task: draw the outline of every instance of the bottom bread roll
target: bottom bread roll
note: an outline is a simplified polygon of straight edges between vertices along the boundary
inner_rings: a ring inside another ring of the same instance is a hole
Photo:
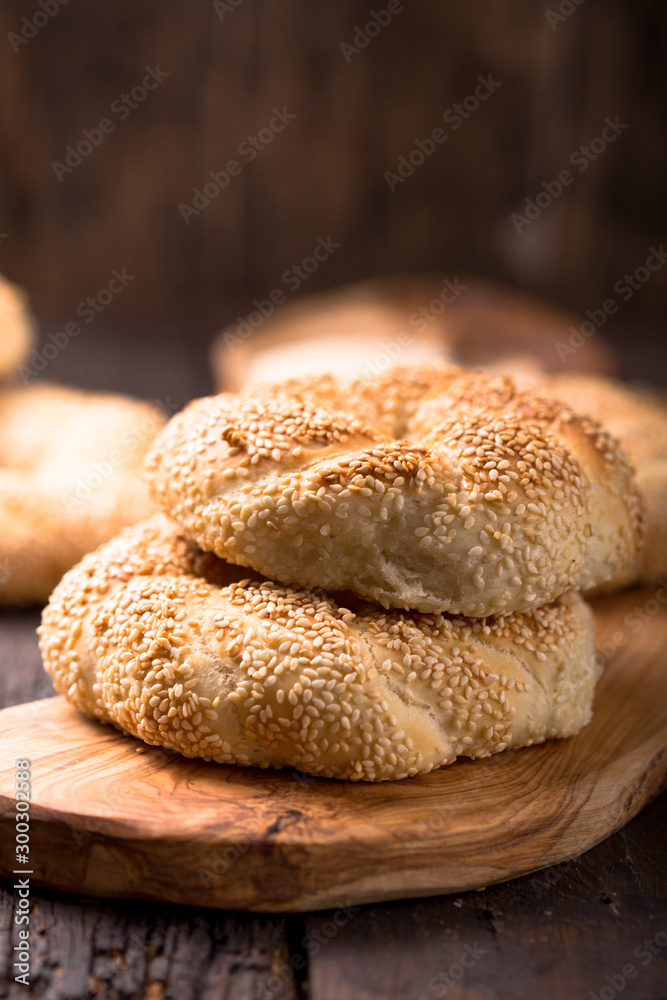
[[[122,533],[69,571],[54,591],[39,630],[43,659],[58,691],[80,710],[150,743],[215,762],[264,767],[292,767],[314,775],[369,781],[406,778],[453,762],[458,756],[485,757],[509,747],[521,747],[574,734],[589,721],[597,675],[591,610],[581,597],[569,592],[547,607],[481,620],[387,610],[346,596],[295,590],[243,572],[192,545],[172,521],[160,514]]]

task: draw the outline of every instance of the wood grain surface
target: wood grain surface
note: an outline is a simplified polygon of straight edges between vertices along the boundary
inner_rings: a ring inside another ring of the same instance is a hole
[[[271,772],[190,761],[159,748],[150,748],[86,718],[58,698],[29,703],[0,713],[5,758],[0,776],[1,872],[6,875],[13,871],[13,760],[22,756],[32,761],[31,851],[35,881],[51,887],[96,895],[142,897],[200,906],[279,911],[302,910],[477,888],[528,873],[581,854],[623,825],[660,790],[667,772],[667,611],[651,591],[635,591],[597,603],[600,654],[609,660],[597,690],[593,722],[576,737],[475,761],[462,760],[430,774],[398,782],[359,784],[309,778],[289,771]]]

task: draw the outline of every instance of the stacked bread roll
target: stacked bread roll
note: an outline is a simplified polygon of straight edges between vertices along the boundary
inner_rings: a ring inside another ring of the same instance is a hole
[[[519,382],[529,391],[536,391],[564,401],[569,405],[599,421],[617,440],[630,459],[635,471],[637,484],[644,499],[646,511],[646,528],[644,545],[634,560],[598,589],[607,593],[635,584],[650,585],[663,582],[667,576],[667,518],[665,509],[667,493],[667,399],[657,391],[601,376],[574,372],[558,375],[522,374]]]
[[[44,662],[58,689],[80,709],[137,737],[206,760],[264,767],[291,766],[315,775],[371,781],[409,777],[452,762],[571,735],[589,721],[597,672],[590,609],[577,591],[601,585],[633,561],[643,538],[643,508],[629,465],[613,439],[594,421],[532,391],[520,392],[510,378],[449,368],[399,368],[379,378],[346,382],[330,377],[308,378],[195,401],[168,423],[146,460],[148,480],[164,513],[128,530],[70,571],[53,593],[40,630]]]

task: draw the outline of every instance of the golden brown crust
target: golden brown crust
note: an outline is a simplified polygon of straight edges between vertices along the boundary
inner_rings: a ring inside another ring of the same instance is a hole
[[[637,484],[644,498],[646,513],[646,539],[638,557],[604,586],[606,592],[636,583],[651,585],[667,575],[667,437],[667,403],[656,393],[604,377],[572,373],[549,377],[536,375],[524,376],[523,381],[589,415],[607,429],[619,442],[634,466]]]
[[[29,387],[0,390],[0,516],[3,524],[0,539],[0,604],[18,604],[45,601],[62,574],[86,554],[125,526],[151,514],[155,508],[140,474],[145,453],[165,419],[159,410],[152,405],[118,395],[87,393],[54,385],[38,384]]]
[[[240,570],[198,550],[166,516],[159,515],[128,530],[85,559],[62,579],[44,613],[39,638],[45,665],[57,689],[81,710],[151,743],[217,762],[268,767],[292,766],[316,775],[372,781],[408,777],[452,762],[457,756],[484,757],[508,747],[523,746],[573,734],[588,722],[596,678],[591,611],[579,596],[568,593],[552,604],[524,614],[477,620],[389,611],[346,597],[294,590],[260,578],[242,580]]]
[[[511,378],[444,367],[395,369],[384,377],[347,384],[330,377],[304,379],[196,401],[171,421],[156,442],[146,463],[158,502],[206,551],[297,586],[349,590],[389,606],[484,616],[540,606],[569,589],[589,588],[608,579],[636,555],[642,536],[642,508],[630,469],[614,441],[595,423],[560,404],[518,391]]]

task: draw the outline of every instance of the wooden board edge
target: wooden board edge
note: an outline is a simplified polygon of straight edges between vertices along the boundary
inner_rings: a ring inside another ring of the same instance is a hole
[[[431,869],[425,861],[407,865],[400,869],[391,867],[391,859],[384,857],[389,867],[360,881],[328,883],[309,891],[294,891],[300,880],[290,880],[292,846],[279,841],[258,841],[240,852],[238,845],[222,842],[199,845],[212,848],[210,868],[201,867],[194,874],[191,888],[172,890],[168,878],[156,885],[154,877],[143,888],[127,881],[119,888],[118,869],[131,869],[151,854],[145,865],[169,871],[169,858],[192,845],[178,842],[123,839],[84,829],[79,830],[86,855],[71,869],[64,862],[57,886],[52,878],[40,875],[39,862],[30,882],[44,887],[82,895],[153,900],[198,907],[259,912],[299,912],[407,898],[458,893],[522,877],[583,855],[624,826],[667,785],[667,752],[663,748],[649,762],[634,791],[629,794],[621,787],[616,797],[617,813],[611,825],[599,828],[574,850],[563,848],[563,834],[555,837],[539,864],[522,867],[482,866],[464,879],[448,881],[441,871]],[[72,852],[73,830],[64,822],[54,825],[52,820],[37,821],[33,826],[32,856],[38,858],[40,843],[64,859]],[[267,892],[267,900],[248,899],[247,884],[255,885],[265,871],[285,870],[290,892],[279,899]],[[13,878],[11,863],[3,848],[0,857],[0,877]],[[588,809],[581,810],[579,826],[600,808],[592,800]],[[435,836],[423,849],[426,857],[441,846]],[[239,864],[238,878],[231,881],[221,878]],[[11,834],[12,823],[0,819],[0,832]],[[322,878],[321,868],[310,872],[315,882]],[[256,878],[249,878],[245,866],[252,867]],[[159,855],[164,854],[164,865],[159,865]],[[3,796],[0,805],[11,804]],[[576,831],[568,828],[569,840]],[[307,879],[311,865],[307,864],[305,874]],[[110,881],[110,861],[114,881]],[[3,835],[2,844],[11,842]]]

